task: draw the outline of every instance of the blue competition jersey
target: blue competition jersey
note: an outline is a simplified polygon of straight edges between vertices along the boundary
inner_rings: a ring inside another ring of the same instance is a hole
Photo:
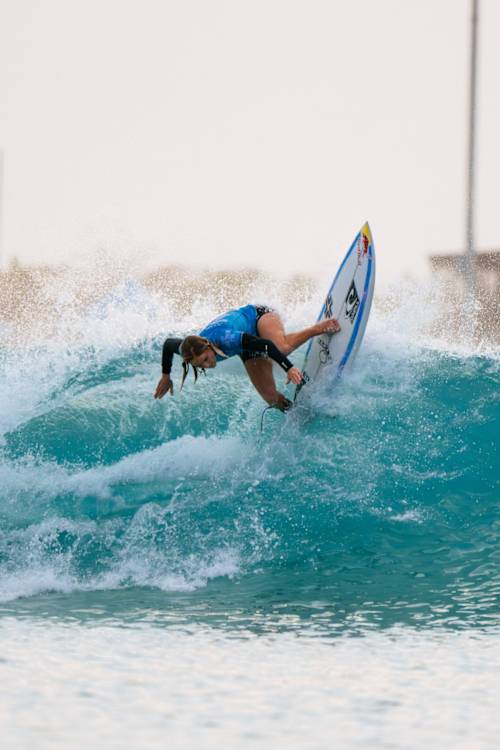
[[[249,304],[240,308],[225,313],[211,322],[200,331],[199,335],[208,339],[225,353],[229,357],[242,353],[242,343],[241,345],[242,334],[245,333],[255,336],[257,335],[257,311],[254,305]],[[217,355],[217,360],[219,361],[223,358]]]

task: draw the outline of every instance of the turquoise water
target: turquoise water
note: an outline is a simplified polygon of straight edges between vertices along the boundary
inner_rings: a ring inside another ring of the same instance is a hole
[[[173,746],[190,747],[202,737],[204,745],[321,747],[330,738],[348,747],[420,747],[440,737],[440,747],[492,747],[496,735],[494,685],[498,672],[500,570],[498,492],[499,363],[495,353],[430,339],[409,309],[403,319],[374,312],[353,371],[333,390],[327,380],[311,389],[302,407],[286,417],[268,412],[260,433],[262,403],[252,389],[239,362],[233,359],[159,403],[153,400],[163,336],[197,328],[219,310],[203,303],[182,317],[134,281],[83,312],[64,313],[50,334],[41,327],[21,340],[5,325],[0,374],[0,642],[10,689],[4,696],[15,718],[7,736],[13,747],[36,736],[39,747],[78,747],[88,713],[99,745],[135,731],[136,743],[151,747],[169,737]],[[280,306],[290,328],[309,324],[319,303],[315,297],[293,307],[268,297],[263,301]],[[153,713],[148,719],[122,721],[123,706],[143,701]],[[36,720],[23,704],[23,682],[38,664],[31,697],[40,714]],[[64,693],[65,713],[47,727],[41,714]],[[392,744],[391,730],[409,723],[417,727],[405,744]],[[412,713],[419,701],[436,714],[428,726]],[[478,701],[468,733],[463,730],[464,711],[473,699]],[[290,733],[292,712],[302,724]],[[159,700],[156,715],[146,696]],[[63,692],[61,681],[79,688]],[[252,694],[250,706],[239,698]]]

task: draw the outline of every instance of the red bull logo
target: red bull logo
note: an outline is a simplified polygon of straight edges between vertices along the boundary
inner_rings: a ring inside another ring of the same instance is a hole
[[[363,258],[367,255],[369,247],[369,239],[367,235],[363,234],[362,233],[358,241],[357,247],[357,251],[358,265],[360,265]]]

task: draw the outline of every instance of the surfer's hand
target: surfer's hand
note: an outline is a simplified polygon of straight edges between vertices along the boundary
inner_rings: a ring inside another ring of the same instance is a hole
[[[334,334],[340,331],[340,324],[336,319],[332,317],[333,318],[327,318],[321,321],[317,324],[318,330],[318,334],[327,333]]]
[[[157,386],[154,396],[155,399],[161,399],[169,391],[173,396],[173,384],[169,375],[167,374],[163,374]]]
[[[298,386],[302,381],[302,375],[300,371],[297,367],[292,367],[287,373],[287,377],[286,384],[292,382]]]
[[[282,394],[278,392],[276,400],[272,403],[270,405],[284,413],[292,407],[293,403]]]

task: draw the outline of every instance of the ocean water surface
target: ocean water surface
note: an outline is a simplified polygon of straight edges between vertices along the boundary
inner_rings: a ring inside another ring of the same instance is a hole
[[[75,305],[76,291],[56,284],[47,289],[48,304],[57,315],[27,327],[3,320],[0,353],[0,657],[3,747],[223,747],[469,748],[496,747],[499,729],[500,522],[498,512],[499,359],[495,350],[430,335],[433,314],[417,292],[389,311],[375,307],[354,369],[333,388],[327,378],[313,387],[291,415],[267,412],[260,427],[263,405],[236,359],[226,362],[179,392],[180,370],[174,369],[175,396],[153,401],[164,337],[196,330],[225,307],[224,285],[212,303],[196,284],[182,307],[131,278],[89,304]],[[324,289],[291,298],[274,285],[254,288],[249,300],[278,306],[290,330],[314,321]],[[300,367],[303,351],[292,357]]]

